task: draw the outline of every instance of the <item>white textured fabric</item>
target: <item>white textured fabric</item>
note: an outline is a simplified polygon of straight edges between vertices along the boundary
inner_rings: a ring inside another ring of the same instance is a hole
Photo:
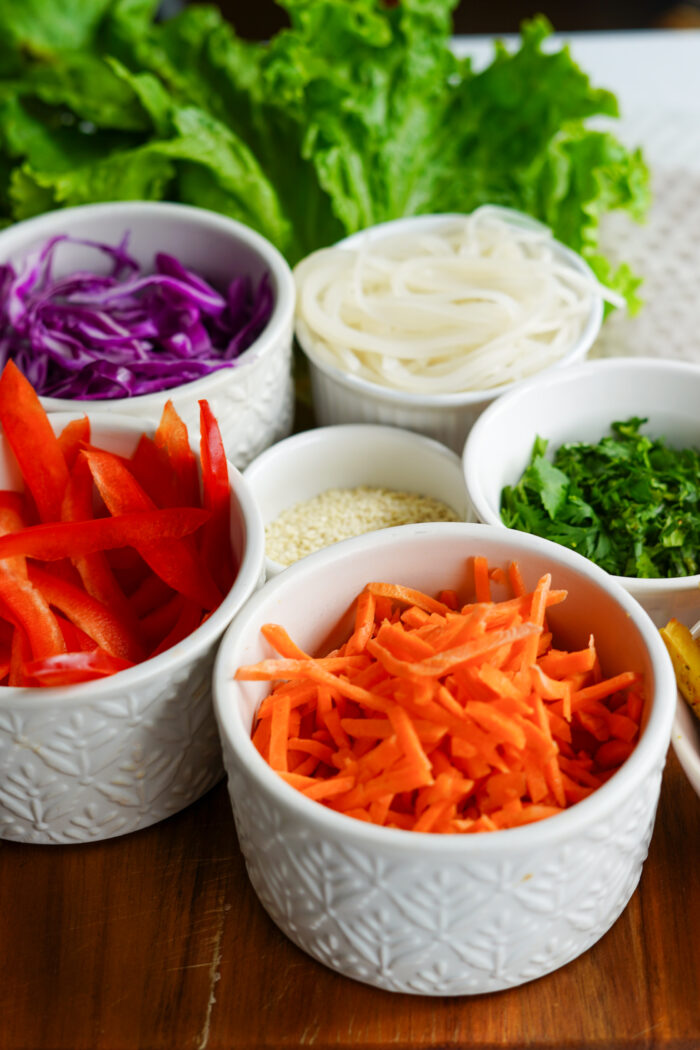
[[[646,223],[640,226],[619,215],[610,215],[604,226],[602,239],[605,253],[614,259],[627,261],[645,280],[640,292],[645,304],[637,315],[630,318],[620,311],[607,319],[590,353],[590,357],[629,356],[637,355],[700,362],[700,176],[680,165],[653,168],[653,203]],[[700,152],[700,134],[696,142]]]

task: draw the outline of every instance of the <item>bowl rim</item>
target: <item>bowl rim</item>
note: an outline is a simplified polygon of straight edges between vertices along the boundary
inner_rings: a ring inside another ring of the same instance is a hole
[[[238,505],[245,531],[245,550],[234,583],[220,604],[200,626],[174,646],[129,668],[108,676],[68,686],[54,687],[3,687],[0,696],[0,711],[15,705],[35,711],[49,707],[65,710],[109,699],[112,694],[136,688],[156,676],[172,672],[209,646],[226,628],[231,618],[253,590],[262,573],[264,562],[264,530],[259,510],[247,483],[238,469],[227,459],[231,490],[231,507]],[[115,413],[84,413],[74,412],[49,413],[49,420],[59,425],[86,414],[97,430],[101,425],[137,435],[156,428],[149,421]],[[199,451],[193,443],[193,448],[199,462]]]
[[[354,392],[374,399],[413,408],[463,407],[491,400],[529,380],[520,379],[481,390],[469,390],[455,393],[421,394],[397,390],[346,372],[320,357],[312,344],[311,335],[305,323],[298,316],[295,320],[295,335],[299,346],[312,365],[332,381]],[[446,212],[403,217],[386,221],[356,232],[336,242],[332,248],[351,248],[364,241],[379,240],[397,231],[463,219],[467,213]],[[570,364],[586,354],[597,337],[603,321],[604,305],[602,295],[593,295],[590,313],[585,325],[576,341],[563,356],[536,374],[543,374]],[[552,243],[565,261],[599,285],[597,278],[584,258],[552,236]],[[488,206],[512,218],[515,224],[550,229],[525,213],[514,209],[498,206]]]
[[[97,411],[109,411],[112,405],[127,405],[146,411],[160,406],[164,398],[188,396],[194,398],[206,396],[207,391],[244,368],[249,368],[274,351],[286,330],[293,322],[296,292],[291,269],[279,250],[262,234],[233,218],[195,206],[175,202],[134,200],[130,201],[98,202],[53,210],[13,224],[0,232],[0,247],[9,246],[9,251],[21,256],[26,238],[36,235],[41,236],[45,228],[47,237],[70,225],[72,220],[83,216],[95,222],[123,213],[136,219],[144,215],[156,214],[175,223],[181,219],[199,223],[202,227],[228,234],[256,251],[270,271],[276,283],[276,293],[272,313],[263,331],[229,368],[223,368],[194,380],[150,393],[110,399],[74,399],[39,396],[47,412],[70,411],[75,404]]]
[[[683,697],[679,695],[673,722],[671,738],[671,744],[686,777],[700,799],[700,752],[691,739],[689,733],[695,728],[692,720],[699,721],[690,708]]]
[[[481,487],[478,465],[483,432],[487,430],[492,419],[502,413],[507,415],[511,407],[534,391],[544,394],[548,388],[563,382],[577,382],[591,375],[633,370],[641,373],[647,370],[653,374],[676,373],[680,376],[692,376],[700,382],[700,364],[674,359],[661,359],[649,357],[617,357],[588,360],[571,366],[559,375],[552,370],[521,382],[496,402],[488,406],[474,423],[466,439],[462,455],[463,470],[470,501],[474,511],[481,521],[492,526],[515,532],[519,531],[506,526],[485,496]],[[609,574],[612,578],[636,595],[649,599],[665,593],[700,588],[700,573],[687,576],[660,578],[631,577]]]
[[[647,649],[654,674],[654,698],[645,730],[632,754],[610,779],[588,797],[559,814],[528,825],[484,834],[435,834],[380,827],[335,812],[307,798],[280,778],[257,751],[238,717],[229,671],[231,656],[246,630],[246,623],[261,606],[273,601],[279,589],[295,587],[298,577],[316,569],[330,569],[337,558],[351,558],[368,546],[385,549],[401,539],[418,538],[427,543],[451,534],[479,543],[494,535],[492,525],[442,522],[394,527],[343,541],[310,555],[289,567],[252,596],[225,632],[215,662],[213,680],[213,703],[225,756],[229,747],[262,796],[272,796],[273,803],[322,836],[325,832],[362,847],[381,846],[382,850],[403,854],[418,850],[427,855],[461,855],[484,857],[555,844],[594,824],[597,819],[606,819],[617,801],[626,799],[667,753],[676,698],[675,676],[665,645],[648,614],[615,579],[579,554],[535,536],[520,533],[513,555],[521,558],[531,550],[552,559],[554,572],[558,562],[589,578],[609,592],[635,624]]]
[[[391,439],[397,446],[406,445],[405,451],[408,456],[412,449],[420,448],[437,456],[456,467],[461,474],[460,457],[440,441],[423,434],[403,428],[380,423],[365,423],[355,422],[329,425],[295,433],[263,450],[243,471],[244,477],[253,487],[260,473],[268,473],[278,456],[295,452],[302,456],[313,447],[325,448],[328,441],[342,444],[359,434],[371,439]],[[290,567],[271,558],[266,553],[265,560],[268,572],[276,574]],[[462,476],[464,502],[469,509],[469,501],[464,480]],[[340,478],[337,487],[344,487]],[[268,524],[263,518],[263,527]]]
[[[678,689],[677,702],[672,727],[671,744],[686,777],[700,799],[700,721]],[[700,619],[690,629],[692,636],[696,639],[700,637]],[[692,733],[697,739],[697,745],[691,738]]]

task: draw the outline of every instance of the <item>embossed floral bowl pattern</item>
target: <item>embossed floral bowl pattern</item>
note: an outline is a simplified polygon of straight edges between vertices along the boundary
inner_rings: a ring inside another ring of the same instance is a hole
[[[108,678],[65,688],[0,688],[0,838],[31,843],[79,843],[109,838],[150,826],[188,806],[212,787],[223,775],[220,748],[211,700],[212,667],[218,643],[231,618],[262,580],[264,559],[264,531],[257,507],[240,473],[231,465],[231,540],[241,567],[231,590],[205,623],[183,641],[158,656]],[[147,427],[127,417],[90,415],[94,444],[128,456]],[[4,439],[0,435],[0,487],[19,487]],[[56,430],[76,413],[50,416]]]
[[[468,435],[463,452],[463,466],[467,488],[477,520],[505,529],[499,513],[502,488],[517,483],[528,463],[536,436],[548,440],[551,453],[565,442],[597,442],[608,433],[611,422],[639,417],[648,421],[641,431],[653,437],[664,437],[672,448],[700,448],[700,424],[697,417],[700,400],[700,365],[690,362],[644,358],[618,358],[588,361],[560,371],[553,371],[522,383],[487,408]],[[690,626],[700,617],[700,573],[684,577],[649,579],[618,576],[614,578],[642,605],[660,628],[673,616]]]
[[[16,224],[0,232],[0,264],[19,261],[54,236],[65,233],[116,246],[128,231],[128,251],[144,269],[151,270],[155,253],[161,251],[173,254],[185,265],[222,288],[236,275],[249,273],[255,283],[268,272],[274,295],[273,312],[263,332],[233,366],[163,392],[117,399],[82,402],[77,406],[88,410],[124,413],[148,422],[157,422],[168,397],[193,433],[198,425],[198,399],[207,398],[218,420],[229,460],[240,470],[268,446],[291,433],[293,418],[292,340],[295,291],[291,270],[277,249],[261,235],[238,221],[199,208],[167,202],[126,201],[77,207],[50,212]],[[54,269],[57,276],[85,265],[94,266],[94,251],[84,258],[85,249],[65,245]],[[76,401],[46,397],[41,400],[47,412],[75,411]]]
[[[484,993],[522,984],[568,963],[596,942],[621,914],[637,884],[652,832],[676,697],[675,679],[665,647],[647,615],[614,580],[581,557],[538,538],[473,523],[438,523],[389,529],[345,541],[303,559],[267,583],[237,615],[222,641],[214,672],[214,705],[222,741],[232,807],[249,875],[261,903],[282,931],[313,958],[349,977],[392,991],[440,996]],[[484,553],[495,567],[517,558],[529,586],[545,572],[552,572],[554,586],[568,589],[570,598],[547,615],[558,641],[575,646],[585,645],[593,628],[603,666],[610,674],[630,667],[644,672],[646,697],[641,740],[629,760],[601,789],[564,813],[530,826],[477,835],[434,835],[376,827],[332,811],[298,793],[278,777],[252,746],[250,732],[255,710],[270,687],[265,683],[233,681],[236,668],[273,654],[259,633],[264,622],[278,622],[307,651],[326,649],[358,591],[370,580],[400,582],[434,593],[442,587],[469,588],[469,558]]]

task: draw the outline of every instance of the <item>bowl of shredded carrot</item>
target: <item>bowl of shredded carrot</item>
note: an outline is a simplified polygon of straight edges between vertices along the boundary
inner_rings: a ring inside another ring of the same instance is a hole
[[[224,774],[211,700],[211,672],[217,644],[235,612],[262,581],[265,537],[257,506],[240,473],[227,461],[217,421],[205,399],[200,404],[199,433],[190,432],[169,401],[156,428],[122,415],[46,414],[36,392],[11,361],[0,378],[0,838],[35,843],[77,843],[113,837],[151,825],[194,802]]]
[[[572,961],[601,937],[620,914],[637,885],[651,833],[676,700],[675,680],[665,648],[647,615],[619,584],[589,561],[546,540],[480,524],[441,522],[392,528],[349,539],[304,558],[267,583],[240,611],[222,641],[214,672],[214,701],[233,811],[251,881],[262,904],[283,932],[314,958],[349,977],[393,991],[440,995],[477,994],[522,984]]]

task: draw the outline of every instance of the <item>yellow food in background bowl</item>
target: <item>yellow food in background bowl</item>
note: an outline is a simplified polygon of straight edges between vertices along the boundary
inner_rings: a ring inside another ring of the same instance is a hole
[[[697,639],[700,632],[700,621],[692,629],[672,618],[660,632],[669,652],[673,664],[678,686],[678,698],[671,736],[671,742],[677,757],[691,785],[700,798],[700,644]]]

